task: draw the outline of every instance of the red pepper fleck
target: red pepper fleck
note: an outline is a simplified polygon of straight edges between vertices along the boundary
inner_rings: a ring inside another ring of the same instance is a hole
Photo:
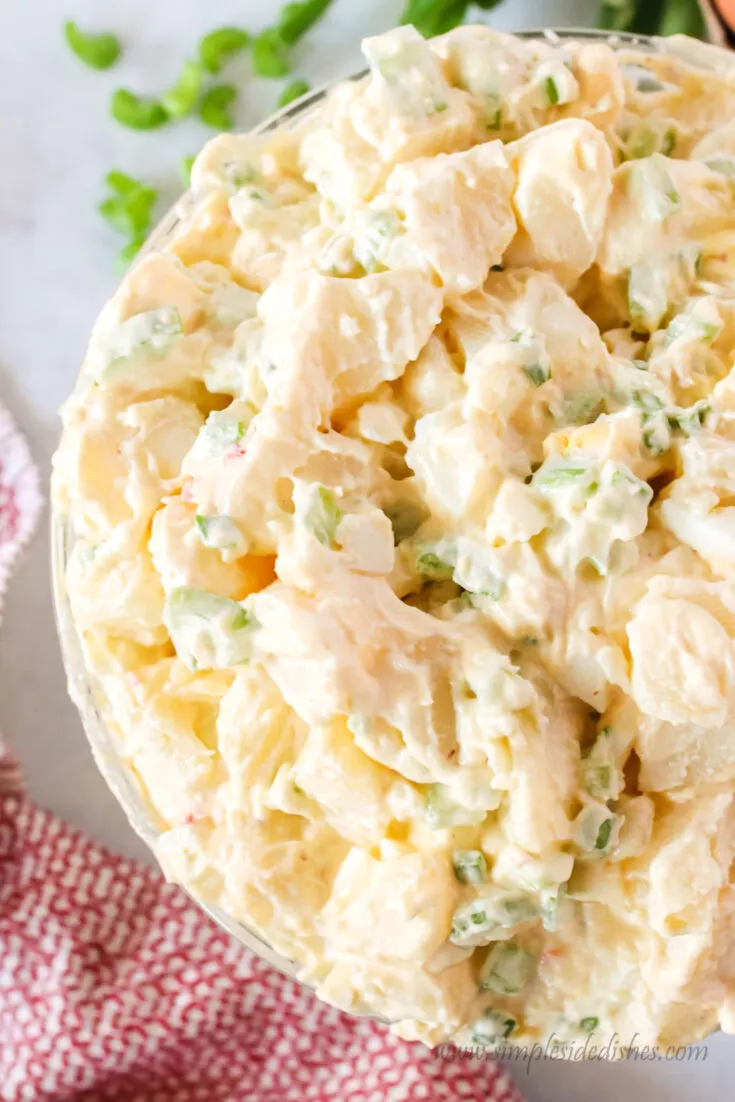
[[[235,444],[228,448],[224,455],[225,460],[239,459],[246,455],[246,446]]]
[[[197,818],[192,814],[190,813],[186,815],[184,822],[187,825],[191,825],[195,823]]]
[[[188,480],[182,487],[181,496],[182,500],[186,502],[191,502],[194,500],[193,493],[193,484],[192,480]]]

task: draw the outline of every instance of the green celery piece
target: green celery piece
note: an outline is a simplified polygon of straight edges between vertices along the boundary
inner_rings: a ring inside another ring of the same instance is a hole
[[[212,87],[205,93],[201,101],[199,111],[201,120],[207,125],[219,131],[230,130],[234,124],[229,108],[237,98],[237,90],[233,84],[220,84]]]
[[[288,56],[288,45],[275,28],[269,28],[263,32],[254,40],[252,49],[253,67],[257,76],[270,79],[278,79],[287,75],[290,71],[290,64]]]
[[[114,34],[107,32],[97,34],[87,33],[81,30],[76,22],[69,20],[64,23],[64,35],[67,43],[76,56],[86,65],[99,71],[111,69],[121,55],[121,46],[119,40]]]
[[[685,34],[698,39],[707,39],[706,26],[698,0],[666,0],[658,32],[663,36],[678,34]]]
[[[336,548],[336,533],[343,516],[343,511],[337,503],[332,493],[323,486],[318,486],[316,498],[308,510],[304,519],[306,526],[321,544],[332,549]]]
[[[202,89],[203,71],[198,61],[188,60],[184,64],[181,74],[175,85],[161,97],[161,104],[171,119],[180,119],[186,117],[193,111],[199,99]]]
[[[127,89],[118,89],[113,94],[110,107],[113,118],[121,124],[132,129],[141,130],[148,130],[160,128],[170,122],[168,113],[159,101],[142,99]]]
[[[629,28],[636,14],[637,0],[603,0],[599,11],[597,23],[601,29],[617,31],[624,31]]]
[[[289,46],[293,45],[322,17],[333,2],[333,0],[300,0],[300,2],[292,2],[285,4],[280,13],[274,29],[283,41]]]
[[[283,108],[306,94],[310,91],[310,85],[306,80],[300,79],[296,79],[288,84],[281,94],[278,100],[278,107]]]
[[[446,33],[462,23],[470,5],[470,0],[408,0],[400,19],[401,24],[412,24],[423,36],[427,38]]]
[[[219,74],[223,66],[235,55],[251,44],[251,36],[241,28],[226,26],[212,31],[203,38],[199,45],[199,62],[206,71],[214,75]]]

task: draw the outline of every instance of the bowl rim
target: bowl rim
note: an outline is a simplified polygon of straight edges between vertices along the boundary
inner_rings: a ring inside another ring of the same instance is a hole
[[[69,694],[79,713],[82,727],[96,765],[135,833],[146,843],[159,867],[158,840],[167,828],[143,794],[143,787],[121,754],[122,736],[116,732],[109,705],[95,677],[85,665],[81,641],[67,596],[66,571],[74,540],[73,522],[52,491],[50,496],[49,529],[51,548],[51,576],[54,616]],[[619,51],[631,48],[671,56],[682,62],[716,72],[715,59],[721,61],[724,70],[735,79],[735,54],[716,44],[699,42],[682,35],[662,37],[575,27],[569,28],[532,28],[508,33],[523,40],[546,40],[552,44],[577,41],[603,42]],[[197,907],[244,946],[280,972],[313,991],[316,985],[299,977],[303,965],[281,954],[259,933],[224,910],[197,897],[185,884],[179,884]],[[312,90],[290,104],[268,116],[252,129],[238,133],[258,136],[302,121],[337,85],[363,79],[370,70],[363,69]],[[155,226],[125,277],[146,257],[167,245],[195,206],[196,198],[190,187],[180,196]]]

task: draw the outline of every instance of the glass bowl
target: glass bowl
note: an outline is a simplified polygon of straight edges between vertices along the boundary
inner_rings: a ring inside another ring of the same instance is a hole
[[[79,635],[75,625],[65,585],[66,570],[75,537],[70,517],[53,501],[51,510],[52,580],[55,615],[70,696],[76,705],[97,766],[135,831],[156,855],[157,840],[166,827],[147,801],[135,775],[123,760],[109,704],[97,680],[86,667]],[[679,36],[666,39],[620,33],[611,35],[587,29],[555,30],[548,29],[516,32],[520,39],[546,39],[552,41],[594,41],[606,43],[616,50],[636,48],[649,53],[665,54],[713,74],[735,80],[735,61],[730,51]],[[259,935],[224,911],[191,896],[197,905],[244,946],[292,979],[298,979],[299,964],[277,952]],[[193,208],[194,201],[191,192],[186,192],[162,219],[139,254],[136,263],[145,256],[163,248],[173,239]],[[331,86],[327,85],[310,93],[269,117],[251,132],[257,134],[302,123],[325,98]],[[346,79],[359,80],[367,74],[366,69]]]

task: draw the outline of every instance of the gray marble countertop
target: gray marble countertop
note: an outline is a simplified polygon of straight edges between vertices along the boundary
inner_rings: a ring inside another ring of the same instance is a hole
[[[146,178],[162,189],[162,209],[176,197],[178,158],[197,150],[208,135],[200,125],[190,121],[168,131],[139,134],[121,129],[108,117],[109,92],[121,84],[152,93],[174,80],[181,62],[212,24],[240,23],[255,29],[267,23],[279,4],[274,0],[218,0],[216,6],[197,0],[69,0],[61,7],[57,0],[4,1],[0,56],[0,399],[10,408],[28,439],[45,481],[60,428],[56,411],[72,387],[91,324],[117,282],[112,268],[119,243],[96,214],[105,174],[112,166]],[[95,769],[75,711],[67,696],[51,605],[46,516],[10,587],[0,634],[0,721],[4,734],[22,762],[33,798],[117,852],[150,860]],[[567,1065],[546,1060],[512,1072],[531,1102],[682,1102],[727,1095],[727,1069],[735,1057],[735,1039],[719,1037],[709,1043],[705,1062]],[[359,65],[358,40],[394,24],[402,0],[338,0],[320,29],[299,47],[299,69],[314,85],[350,73]],[[73,16],[85,27],[115,28],[127,45],[124,61],[113,72],[98,74],[81,66],[62,44],[61,20]],[[541,25],[587,25],[594,13],[595,0],[507,0],[493,14],[494,26],[509,30]],[[240,97],[238,125],[246,129],[275,108],[276,92],[272,83],[248,80]]]

